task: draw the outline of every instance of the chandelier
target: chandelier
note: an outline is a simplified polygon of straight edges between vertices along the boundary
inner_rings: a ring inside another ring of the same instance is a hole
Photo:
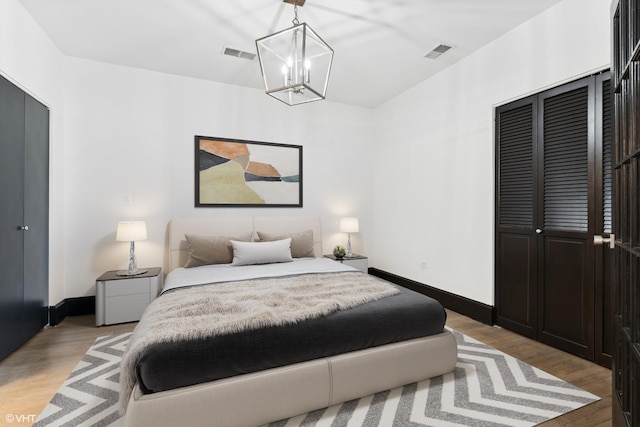
[[[326,92],[334,51],[305,23],[300,24],[298,20],[297,0],[294,4],[294,18],[291,27],[256,40],[256,45],[266,94],[271,96],[289,105],[295,105],[325,99]]]

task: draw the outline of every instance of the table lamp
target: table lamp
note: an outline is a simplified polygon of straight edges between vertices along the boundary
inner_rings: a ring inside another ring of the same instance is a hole
[[[359,224],[357,218],[342,218],[340,222],[340,232],[348,232],[348,238],[347,251],[346,256],[349,257],[353,256],[351,242],[351,233],[355,233],[359,232]]]
[[[120,221],[118,224],[116,236],[116,241],[131,241],[130,250],[130,254],[128,270],[124,270],[118,271],[117,275],[124,276],[138,275],[147,272],[147,270],[138,270],[137,267],[135,253],[135,241],[140,240],[146,240],[147,236],[146,225],[144,221]]]

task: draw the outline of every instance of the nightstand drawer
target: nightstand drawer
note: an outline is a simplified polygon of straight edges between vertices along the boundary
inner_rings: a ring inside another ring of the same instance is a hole
[[[361,258],[359,259],[346,259],[342,262],[345,264],[355,268],[363,272],[368,272],[368,259],[366,258]]]
[[[149,278],[136,278],[120,281],[115,281],[111,283],[105,288],[105,297],[140,294],[145,294],[148,299],[149,289]]]
[[[109,300],[110,309],[105,312],[105,324],[112,324],[130,322],[139,320],[146,307],[149,303],[149,299],[148,292],[144,294],[132,295],[125,295],[110,297]]]

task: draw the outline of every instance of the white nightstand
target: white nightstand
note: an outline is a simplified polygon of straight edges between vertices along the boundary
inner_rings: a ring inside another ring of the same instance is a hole
[[[349,257],[346,256],[342,258],[338,258],[331,254],[327,255],[324,255],[324,257],[337,261],[358,269],[365,273],[368,273],[368,258],[365,256],[354,254]]]
[[[105,273],[96,280],[96,326],[138,321],[148,304],[157,297],[162,287],[163,278],[161,268],[149,268],[147,272],[136,276],[121,276],[117,275],[118,270],[109,271]]]

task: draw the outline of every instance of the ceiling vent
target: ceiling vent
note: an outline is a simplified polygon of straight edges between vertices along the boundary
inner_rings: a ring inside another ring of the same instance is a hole
[[[425,55],[425,58],[434,59],[436,59],[443,54],[449,50],[453,48],[453,46],[445,45],[446,44],[441,44],[429,52]]]
[[[254,60],[256,56],[256,54],[249,52],[239,50],[227,47],[225,47],[222,53],[225,55],[227,55],[244,59],[250,60]]]

